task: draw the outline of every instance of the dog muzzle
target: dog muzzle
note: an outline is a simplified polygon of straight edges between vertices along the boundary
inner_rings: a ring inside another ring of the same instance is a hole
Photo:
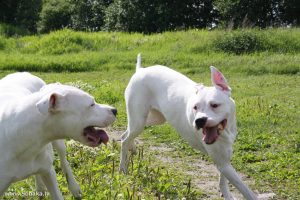
[[[220,122],[220,123],[215,126],[210,127],[204,126],[202,129],[203,138],[201,139],[207,144],[213,144],[218,138],[222,132],[225,128],[227,123],[227,119],[225,119]]]

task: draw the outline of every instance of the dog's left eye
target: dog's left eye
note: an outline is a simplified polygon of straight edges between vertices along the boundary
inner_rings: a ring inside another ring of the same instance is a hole
[[[90,105],[91,107],[95,106],[95,103],[93,103]]]
[[[213,108],[215,108],[219,107],[219,104],[211,104],[212,109]]]

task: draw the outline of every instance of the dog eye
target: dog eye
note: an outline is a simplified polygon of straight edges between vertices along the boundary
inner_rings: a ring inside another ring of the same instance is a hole
[[[92,107],[96,106],[95,105],[95,103],[93,103],[89,106]]]
[[[219,104],[211,104],[212,109],[213,108],[215,108],[219,107]]]
[[[196,105],[192,108],[195,110],[199,109],[198,108]]]

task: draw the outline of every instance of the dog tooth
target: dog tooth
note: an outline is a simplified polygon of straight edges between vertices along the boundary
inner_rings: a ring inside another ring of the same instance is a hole
[[[220,130],[223,130],[224,128],[222,124],[220,123],[217,128]]]

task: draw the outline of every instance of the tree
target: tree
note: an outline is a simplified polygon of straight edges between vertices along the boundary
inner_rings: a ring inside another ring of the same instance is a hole
[[[300,0],[229,0],[225,1],[221,0],[215,0],[214,4],[220,13],[220,19],[224,26],[235,28],[242,27],[251,27],[255,26],[259,27],[264,28],[272,26],[284,26],[288,24],[299,25],[300,21]]]
[[[188,0],[184,1],[178,0],[115,0],[108,8],[106,11],[105,22],[105,30],[116,30],[134,32],[143,32],[145,33],[160,32],[168,30],[194,28],[201,28],[209,26],[211,24],[216,13],[213,7],[211,0]]]
[[[71,5],[69,1],[63,0],[44,0],[43,6],[40,15],[40,19],[38,23],[38,31],[44,33],[44,32],[48,32],[52,30],[57,30],[69,26],[71,17]]]
[[[4,1],[2,0],[0,3],[0,21],[9,24],[16,26],[19,26],[28,30],[31,32],[36,32],[37,26],[36,28],[36,23],[39,17],[39,13],[41,9],[42,4],[42,0],[10,0]]]
[[[71,18],[71,22],[70,26],[74,29],[76,30],[80,30],[99,31],[103,25],[104,23],[104,17],[105,11],[108,6],[112,1],[113,0],[73,0],[72,2],[72,6],[73,8]]]
[[[282,22],[288,25],[300,25],[300,1],[298,0],[287,0],[283,1],[280,1],[279,7],[279,11],[278,12]]]

